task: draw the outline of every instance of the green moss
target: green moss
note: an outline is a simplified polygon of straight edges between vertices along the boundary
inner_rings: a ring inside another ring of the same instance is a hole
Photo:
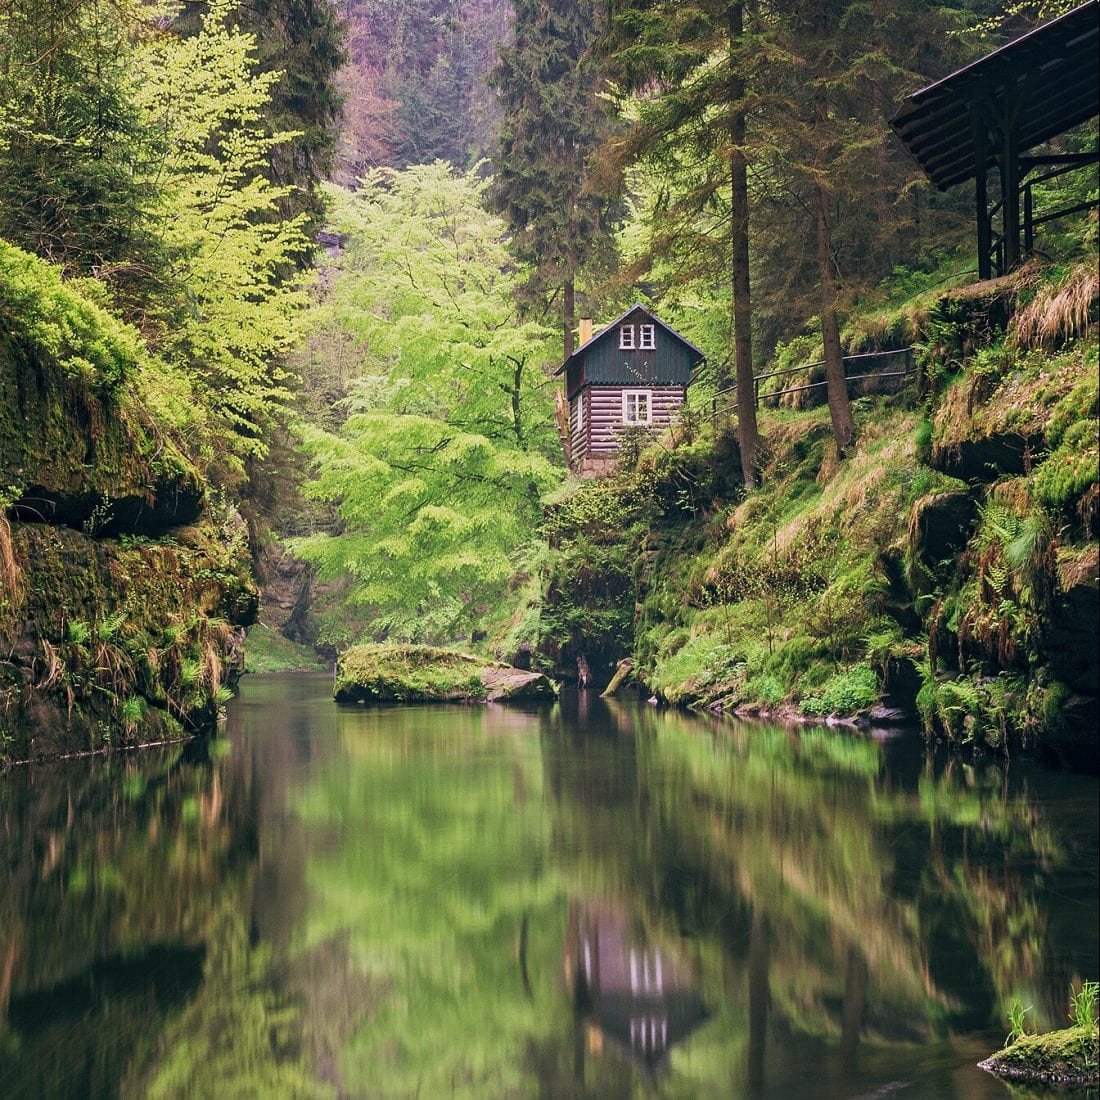
[[[293,642],[263,624],[257,624],[249,629],[245,645],[245,673],[264,673],[290,671],[313,671],[328,667],[329,662],[322,659],[313,649]]]
[[[194,518],[201,506],[203,486],[193,460],[184,452],[183,439],[197,440],[197,412],[186,378],[149,351],[138,332],[103,310],[49,264],[0,241],[0,493],[11,497],[11,488],[35,487],[34,495],[16,506],[24,518],[64,523],[97,534],[110,527],[137,532],[144,525],[159,529]]]
[[[1035,474],[1033,483],[1035,495],[1039,502],[1056,514],[1072,514],[1073,507],[1100,480],[1100,450],[1098,446],[1098,421],[1094,418],[1077,420],[1059,433],[1060,444],[1042,463]]]
[[[358,645],[346,652],[338,662],[333,698],[342,703],[397,703],[462,701],[548,700],[556,697],[556,688],[545,676],[452,650],[423,645]]]
[[[1097,1084],[1100,1061],[1100,1034],[1095,1024],[1091,1027],[1077,1026],[1041,1035],[1026,1035],[979,1064],[984,1069],[998,1076],[1013,1080],[1041,1083]]]
[[[54,359],[66,374],[80,378],[93,386],[118,387],[148,353],[136,331],[114,318],[104,309],[64,283],[58,268],[0,240],[0,328],[7,332],[20,331],[22,340]]]

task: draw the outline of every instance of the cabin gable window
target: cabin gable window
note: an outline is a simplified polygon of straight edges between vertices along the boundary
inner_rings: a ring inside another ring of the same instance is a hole
[[[634,350],[635,346],[635,334],[633,325],[622,325],[619,331],[619,346],[620,350]]]
[[[622,395],[622,422],[626,425],[649,425],[652,420],[652,395],[650,390],[625,390]]]
[[[638,347],[642,350],[654,350],[656,346],[655,339],[655,324],[641,324],[639,327],[639,340]]]

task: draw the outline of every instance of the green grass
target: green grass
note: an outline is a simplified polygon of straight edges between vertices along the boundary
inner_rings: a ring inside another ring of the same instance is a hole
[[[1069,1018],[1074,1026],[1040,1035],[1026,1033],[1026,1010],[1018,996],[1014,998],[1009,1013],[1010,1031],[1004,1048],[979,1065],[986,1070],[1006,1079],[1050,1083],[1065,1083],[1095,1085],[1100,1078],[1100,1031],[1097,1026],[1096,1009],[1100,983],[1085,980],[1077,991],[1071,989]]]
[[[289,671],[312,671],[328,667],[328,662],[308,647],[292,642],[268,627],[258,623],[248,631],[245,647],[245,673],[265,673]]]

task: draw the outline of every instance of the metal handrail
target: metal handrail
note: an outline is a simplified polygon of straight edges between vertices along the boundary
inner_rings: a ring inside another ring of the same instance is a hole
[[[759,402],[759,383],[767,379],[795,373],[824,365],[826,361],[823,360],[753,376],[754,390]],[[843,357],[843,363],[870,358],[879,358],[904,354],[909,355],[915,350],[910,346],[908,347],[874,352],[860,353]],[[736,384],[714,392],[714,398],[736,390]],[[766,394],[767,398],[775,394]],[[889,375],[878,375],[883,378]],[[813,383],[815,385],[824,383]]]

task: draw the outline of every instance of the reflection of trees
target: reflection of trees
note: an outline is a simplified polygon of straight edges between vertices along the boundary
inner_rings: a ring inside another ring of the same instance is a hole
[[[784,1029],[829,1045],[841,1066],[853,1064],[856,1042],[924,1042],[958,1027],[995,1024],[1014,992],[1039,980],[1047,934],[1038,904],[1040,885],[1020,872],[1029,862],[1051,867],[1060,856],[1024,799],[1006,794],[998,767],[979,772],[929,764],[900,783],[885,765],[889,748],[853,733],[724,723],[708,738],[696,722],[668,712],[621,712],[610,708],[603,720],[607,735],[589,739],[578,753],[568,728],[552,719],[544,724],[548,788],[556,795],[555,849],[568,860],[567,874],[585,891],[629,898],[654,937],[688,934],[696,945],[707,1003],[728,1002],[729,1019],[716,1023],[748,1044],[740,1055],[747,1081],[762,1077],[762,1023],[769,1001]],[[706,991],[719,973],[727,989]]]
[[[367,1003],[343,1044],[338,1070],[349,1095],[493,1097],[524,1094],[522,1054],[527,1037],[567,1031],[568,1007],[558,975],[566,908],[548,858],[548,821],[542,795],[541,758],[530,720],[516,711],[437,708],[338,711],[343,758],[317,769],[292,803],[305,835],[320,838],[308,857],[309,904],[298,949],[308,953],[342,941]]]
[[[998,1019],[1017,990],[1037,1004],[1047,985],[1058,989],[1051,1022],[1061,1017],[1068,974],[1050,976],[1042,891],[1066,860],[1026,798],[1006,791],[1002,771],[895,758],[898,749],[849,733],[704,723],[665,712],[613,708],[593,699],[587,728],[580,732],[560,707],[537,718],[502,708],[338,709],[319,699],[316,681],[249,685],[250,705],[234,711],[228,740],[6,774],[0,790],[0,1010],[0,1095],[112,1095],[160,1096],[265,1092],[270,1095],[479,1096],[629,1097],[655,1090],[665,1097],[795,1093],[814,1073],[841,1075],[885,1051],[895,1067],[906,1043]],[[561,970],[572,902],[591,924],[613,915],[621,942],[649,954],[641,978],[673,959],[709,1016],[649,1068],[627,1055],[592,987],[575,1013]],[[942,1096],[967,1095],[945,1063]]]
[[[11,1049],[0,1071],[0,1093],[26,1096],[114,1095],[143,1026],[173,1011],[194,992],[202,976],[209,905],[240,854],[227,810],[220,766],[197,743],[92,761],[53,764],[7,774],[0,785],[0,817],[5,858],[0,866],[0,959],[5,960],[0,1016],[0,1035],[6,1018]]]
[[[287,1003],[276,980],[269,947],[253,943],[241,898],[225,889],[212,905],[208,926],[209,944],[201,985],[185,1007],[169,1016],[131,1064],[119,1094],[144,1100],[173,1100],[181,1096],[307,1098],[336,1096],[335,1090],[318,1082],[300,1049],[302,1024],[297,1007]]]
[[[254,771],[248,758],[225,760],[226,741],[193,741],[184,745],[12,771],[0,777],[0,1092],[6,1097],[227,1095],[226,1080],[286,1081],[297,1063],[292,1049],[293,1020],[273,989],[264,952],[254,944],[250,916],[257,866]],[[211,1090],[176,1089],[171,1082],[208,1080]]]

